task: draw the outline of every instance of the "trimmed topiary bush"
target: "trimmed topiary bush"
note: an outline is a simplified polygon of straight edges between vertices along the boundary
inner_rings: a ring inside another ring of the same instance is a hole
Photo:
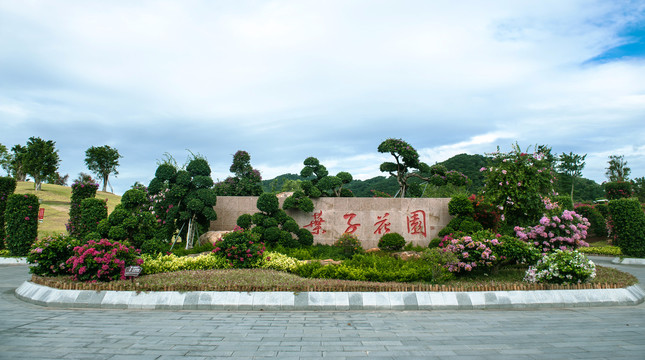
[[[392,233],[388,233],[382,236],[379,240],[378,245],[379,249],[387,251],[398,251],[402,249],[405,245],[405,240],[403,236],[397,233],[393,232]]]
[[[0,250],[5,248],[5,220],[4,213],[5,215],[6,204],[8,197],[14,193],[17,183],[15,178],[9,177],[0,177]]]
[[[79,235],[81,239],[85,239],[88,234],[95,233],[98,235],[97,231],[99,222],[104,219],[107,219],[108,215],[108,209],[105,200],[93,198],[82,199],[81,206],[81,212]]]
[[[79,239],[82,232],[81,225],[81,204],[82,200],[95,197],[99,184],[95,183],[75,181],[71,186],[72,190],[71,201],[69,213],[69,220],[67,226],[67,230],[70,235]]]
[[[283,209],[298,209],[304,212],[311,212],[314,210],[314,206],[312,200],[306,196],[304,192],[299,190],[293,194],[285,199],[283,206]]]
[[[38,197],[34,195],[13,194],[8,197],[5,214],[6,228],[6,246],[13,256],[24,256],[28,254],[32,244],[36,241],[38,225],[38,214],[39,208]]]
[[[449,207],[449,214],[455,216],[472,216],[474,213],[474,208],[472,203],[468,196],[464,194],[457,194],[452,197],[448,205]]]
[[[54,236],[46,237],[42,239],[38,239],[32,246],[27,257],[27,262],[34,265],[30,267],[30,273],[42,276],[56,276],[69,273],[66,262],[70,257],[74,255],[74,248],[81,244],[75,239],[66,235],[61,234]]]
[[[626,256],[645,257],[645,215],[639,202],[635,199],[618,199],[609,202],[609,209],[611,216],[612,229],[616,245],[620,248],[621,252]]]

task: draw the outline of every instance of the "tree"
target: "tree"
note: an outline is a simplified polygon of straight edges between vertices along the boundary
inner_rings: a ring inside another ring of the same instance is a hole
[[[8,159],[9,161],[7,171],[9,172],[10,176],[14,177],[18,181],[26,181],[25,162],[26,148],[20,145],[16,145],[11,148],[12,154],[10,154]]]
[[[388,173],[396,178],[399,185],[399,193],[401,198],[405,197],[406,191],[409,185],[409,178],[416,177],[423,178],[417,173],[409,171],[415,169],[421,172],[429,172],[429,167],[427,164],[420,162],[418,153],[414,148],[404,141],[400,139],[392,139],[390,138],[382,142],[378,147],[378,152],[383,153],[390,153],[395,159],[396,163],[390,162],[385,162],[380,165],[380,171]]]
[[[38,137],[30,137],[27,142],[24,154],[23,164],[25,173],[31,175],[34,180],[34,187],[36,191],[41,191],[41,182],[49,176],[55,174],[58,169],[59,161],[58,151],[55,148],[55,142],[51,140],[46,141]]]
[[[10,163],[11,157],[6,146],[0,143],[0,167],[2,167],[6,171],[9,176],[10,174]]]
[[[89,170],[95,174],[103,180],[103,192],[106,192],[109,175],[112,174],[117,175],[118,173],[117,168],[119,165],[118,159],[122,157],[118,152],[118,150],[107,145],[96,147],[93,146],[86,150],[85,155],[86,153],[85,163]]]
[[[624,159],[624,156],[611,155],[608,162],[609,166],[607,168],[606,174],[610,182],[623,181],[627,181],[631,170],[627,165],[627,163]]]
[[[222,182],[215,184],[215,188],[217,195],[226,196],[258,196],[263,193],[262,184],[261,186],[262,180],[260,172],[252,167],[250,162],[251,158],[248,152],[239,149],[233,156],[233,161],[229,170],[236,175],[233,177],[229,177]]]
[[[580,156],[571,152],[568,154],[562,153],[559,157],[559,163],[557,169],[563,173],[571,176],[571,199],[573,203],[573,199],[574,185],[575,179],[581,177],[583,169],[585,165],[584,161],[587,155]]]

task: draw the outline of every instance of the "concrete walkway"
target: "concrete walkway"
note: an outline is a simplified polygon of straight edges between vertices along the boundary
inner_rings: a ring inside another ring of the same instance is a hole
[[[67,309],[43,307],[21,301],[15,297],[14,290],[30,277],[25,265],[0,266],[0,359],[202,359],[224,358],[247,359],[262,358],[285,359],[344,359],[351,358],[400,359],[643,359],[645,352],[645,305],[603,307],[532,309],[517,310],[503,309],[459,311],[455,310],[429,311],[244,311]],[[594,258],[595,262],[631,272],[645,284],[645,266],[611,265],[611,258]]]

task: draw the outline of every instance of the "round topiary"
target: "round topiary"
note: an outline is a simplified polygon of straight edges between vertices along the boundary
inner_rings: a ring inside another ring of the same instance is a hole
[[[161,192],[163,188],[164,184],[163,181],[156,177],[151,180],[151,181],[148,186],[148,191],[152,194],[156,194]]]
[[[137,209],[142,206],[149,205],[149,201],[145,192],[141,190],[137,189],[130,189],[124,193],[121,199],[121,203],[124,208],[128,210],[133,210]]]
[[[257,208],[264,213],[269,215],[273,215],[279,208],[279,201],[276,195],[268,193],[265,193],[260,196],[257,201]]]
[[[243,214],[238,217],[238,218],[236,222],[237,225],[243,229],[247,229],[246,230],[250,229],[250,228],[252,224],[252,216],[249,214]]]
[[[172,180],[175,176],[177,172],[174,166],[173,166],[169,164],[160,164],[155,173],[155,178],[163,182],[164,181],[172,181]]]
[[[392,233],[388,233],[382,236],[379,240],[378,245],[379,249],[389,251],[397,251],[402,249],[405,245],[405,240],[403,236],[397,233],[393,232]]]
[[[292,233],[296,233],[296,235],[299,228],[299,227],[296,221],[292,219],[288,219],[282,226],[282,229]]]
[[[309,246],[313,245],[314,239],[313,235],[310,231],[306,229],[301,228],[297,230],[298,243],[302,246]]]
[[[192,180],[192,176],[191,175],[188,171],[184,170],[177,171],[176,182],[179,185],[185,186],[189,186]]]
[[[298,247],[299,243],[297,239],[293,237],[293,235],[289,232],[281,229],[280,234],[278,241],[278,244],[286,248],[291,248]]]
[[[200,158],[195,158],[190,161],[186,168],[187,171],[193,176],[210,176],[211,172],[210,166],[208,164],[207,160]]]
[[[193,177],[193,185],[198,189],[209,189],[215,184],[210,176],[197,175]]]
[[[281,230],[276,226],[277,227],[273,227],[265,228],[262,238],[263,239],[268,243],[276,244],[280,238],[281,234]]]

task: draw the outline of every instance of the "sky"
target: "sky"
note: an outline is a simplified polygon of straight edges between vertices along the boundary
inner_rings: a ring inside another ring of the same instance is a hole
[[[357,180],[382,175],[378,166],[392,156],[378,153],[377,146],[389,137],[403,139],[417,149],[423,161],[431,165],[461,153],[478,154],[509,150],[516,142],[524,150],[539,144],[550,145],[553,153],[587,154],[583,177],[604,182],[609,155],[623,155],[632,171],[630,178],[645,176],[645,2],[612,0],[469,1],[347,0],[208,1],[190,0],[164,1],[0,0],[0,143],[9,148],[33,136],[55,141],[61,161],[59,172],[75,179],[80,172],[89,172],[84,163],[86,149],[109,144],[121,154],[119,174],[109,179],[115,193],[121,194],[137,181],[148,185],[160,161],[170,154],[181,166],[195,153],[208,159],[214,180],[228,178],[233,155],[238,149],[250,152],[252,164],[267,180],[284,173],[299,173],[307,156],[317,157],[332,174],[348,170]]]

